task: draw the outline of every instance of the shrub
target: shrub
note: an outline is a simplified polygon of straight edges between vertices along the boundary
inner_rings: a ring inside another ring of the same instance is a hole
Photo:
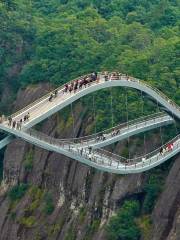
[[[50,193],[46,193],[44,199],[44,203],[45,201],[43,211],[44,213],[49,215],[53,212],[55,207],[54,207],[52,195]]]
[[[65,240],[75,240],[76,239],[76,235],[74,230],[72,226],[71,226],[65,237]]]
[[[43,198],[44,192],[44,191],[36,186],[32,186],[30,190],[29,191],[29,195],[31,196],[32,200],[31,204],[28,206],[27,211],[33,212],[31,211],[33,211],[39,207]]]
[[[143,209],[145,213],[150,213],[152,210],[154,206],[155,202],[155,201],[157,198],[161,190],[161,181],[159,181],[157,177],[153,175],[154,176],[150,176],[150,178],[148,182],[145,186],[144,191],[145,189],[146,194],[143,205]]]
[[[81,206],[79,213],[79,222],[81,225],[84,221],[85,217],[87,213],[87,212],[86,208],[82,207]]]
[[[152,223],[151,219],[149,215],[143,215],[145,216],[141,216],[137,221],[137,223],[139,227],[141,230],[142,238],[143,240],[147,240],[151,239]]]
[[[126,201],[118,212],[117,215],[112,217],[107,227],[106,228],[108,239],[119,240],[138,240],[140,237],[140,230],[137,225],[135,221],[135,218],[139,215],[140,211],[140,206],[138,201]]]
[[[22,182],[22,184],[14,186],[11,188],[8,194],[8,196],[11,201],[15,201],[21,199],[25,194],[28,188],[28,185],[27,184],[23,184]]]
[[[24,167],[27,172],[31,172],[33,167],[33,151],[31,150],[26,154],[24,163]]]
[[[92,239],[94,234],[95,234],[95,231],[96,233],[98,229],[100,224],[100,219],[94,219],[91,224],[89,224],[87,225],[87,229],[86,234],[83,240],[90,240]]]
[[[56,235],[62,228],[63,224],[63,221],[60,221],[60,222],[49,226],[48,229],[48,237],[51,238],[52,238],[52,235]]]
[[[124,147],[122,151],[122,156],[125,158],[129,158],[129,151],[127,147]]]
[[[100,223],[100,220],[98,219],[94,219],[91,225],[88,226],[88,233],[91,235],[97,231],[99,227]]]
[[[28,217],[24,217],[19,220],[20,224],[24,225],[25,227],[30,228],[34,226],[32,225],[34,225],[36,221],[34,216],[30,216]]]
[[[10,218],[14,221],[16,218],[16,213],[15,212],[11,212],[10,214]]]

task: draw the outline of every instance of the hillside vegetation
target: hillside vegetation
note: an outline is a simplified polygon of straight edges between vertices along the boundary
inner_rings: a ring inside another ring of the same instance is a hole
[[[180,73],[178,60],[179,46],[179,19],[180,13],[179,2],[175,0],[152,0],[154,1],[143,0],[139,1],[135,0],[125,1],[127,0],[98,1],[94,0],[74,0],[70,1],[62,0],[48,0],[40,1],[33,0],[31,3],[24,0],[6,0],[0,2],[0,19],[1,23],[0,36],[0,89],[2,93],[4,84],[9,83],[15,91],[20,87],[33,83],[50,81],[53,84],[61,84],[82,74],[94,71],[107,70],[117,70],[148,81],[155,85],[177,101],[179,101],[178,94],[180,94],[178,78]]]

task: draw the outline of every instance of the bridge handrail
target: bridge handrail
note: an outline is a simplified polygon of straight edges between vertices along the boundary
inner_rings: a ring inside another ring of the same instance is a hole
[[[130,76],[129,79],[130,81],[134,81],[146,86],[147,87],[153,90],[154,91],[169,103],[180,111],[180,107],[166,95],[161,91],[157,88],[152,86],[153,85],[148,84],[146,81],[142,80],[140,80],[136,78]]]
[[[141,123],[146,122],[152,120],[159,119],[160,117],[162,118],[169,115],[162,112],[157,112],[159,113],[156,113],[145,116],[129,121],[130,122],[121,123],[115,126],[97,133],[96,133],[89,135],[77,138],[72,138],[60,139],[58,140],[64,141],[68,140],[73,142],[76,143],[81,143],[83,141],[90,141],[103,134],[106,135],[118,130],[123,129],[125,128],[136,124],[137,125]]]
[[[38,139],[49,143],[50,144],[51,144],[62,147],[66,147],[70,150],[72,151],[74,144],[73,142],[67,141],[59,141],[59,139],[57,139],[51,136],[49,136],[44,133],[38,131],[34,129],[29,129],[25,132],[27,133],[31,136],[32,136]],[[102,156],[103,155],[107,157],[107,155],[112,155],[112,153],[109,152],[105,150],[102,152]],[[126,160],[127,159],[118,155],[113,154],[115,157],[116,156],[118,156],[118,160],[120,158],[124,160]],[[88,151],[87,147],[86,149],[85,147],[83,152],[87,153]],[[99,152],[99,150],[101,151],[101,149],[97,149],[92,151],[95,152]]]
[[[43,133],[31,128],[31,129],[26,130],[25,132],[29,134],[31,136],[33,136],[39,139],[39,140],[43,140],[46,141],[51,144],[55,144],[61,146],[69,145],[73,145],[74,143],[70,141],[69,142],[67,138],[67,141],[58,141],[60,140],[51,136],[46,135],[48,134]]]
[[[165,148],[168,144],[173,143],[174,143],[178,140],[180,140],[180,134],[174,138],[169,141],[165,144],[164,144],[160,147],[149,153],[138,157],[132,158],[131,159],[125,158],[121,156],[110,152],[101,148],[99,148],[92,151],[100,153],[100,155],[107,156],[111,158],[113,158],[113,160],[118,161],[121,163],[123,163],[130,165],[136,164],[139,162],[143,161],[143,157],[145,162],[147,160],[154,156],[158,155],[159,156],[161,147],[162,148]],[[179,141],[178,145],[178,147],[180,143]],[[123,159],[123,162],[122,161]]]
[[[33,106],[43,101],[43,100],[47,100],[49,98],[50,94],[54,92],[54,91],[58,91],[59,92],[64,89],[65,85],[66,84],[68,84],[68,86],[71,82],[82,79],[83,78],[86,76],[90,75],[91,74],[86,74],[72,80],[70,80],[70,81],[53,90],[44,95],[40,98],[39,98],[26,106],[23,108],[10,115],[12,118],[15,117],[23,112],[24,112],[29,109]]]
[[[108,75],[111,80],[122,80],[122,77],[126,78],[126,80],[133,81],[146,86],[147,87],[153,90],[154,91],[169,103],[179,110],[180,112],[180,107],[173,101],[167,96],[157,88],[152,86],[145,81],[143,80],[139,80],[141,79],[135,78],[133,77],[122,73],[117,72],[113,74],[116,74],[113,79],[111,77],[113,77],[112,73],[108,73]],[[102,76],[106,75],[103,73],[101,73]]]
[[[127,78],[127,80],[133,81],[146,86],[154,91],[167,101],[169,103],[180,111],[180,107],[173,101],[166,96],[166,95],[156,88],[150,85],[146,82],[142,80],[140,80],[131,76],[127,76],[127,75],[121,73],[117,73],[118,79],[113,79],[116,80],[121,80],[121,77],[123,77]],[[70,82],[68,82],[57,88],[52,91],[51,91],[40,98],[34,101],[28,105],[11,115],[12,118],[16,116],[29,109],[36,104],[37,104],[43,101],[44,100],[48,99],[48,98],[52,92],[53,93],[56,89],[58,92],[64,89],[65,84],[69,84],[74,81],[79,80],[86,76],[90,75],[91,73],[90,74],[86,74],[69,81]],[[102,76],[104,76],[104,73],[100,72],[98,74]]]
[[[103,158],[109,159],[109,166],[111,166],[112,162],[113,161],[117,162],[118,165],[123,164],[128,166],[136,164],[140,162],[146,161],[149,160],[151,161],[151,157],[156,156],[158,161],[160,154],[160,150],[161,148],[165,148],[168,144],[173,143],[174,143],[179,140],[180,140],[180,134],[174,138],[169,141],[165,144],[151,152],[147,154],[145,154],[141,156],[129,159],[106,150],[101,148],[96,149],[92,149],[92,159],[88,159],[93,161],[96,159],[100,159],[98,160],[102,162],[103,165]],[[43,133],[41,133],[33,129],[30,129],[25,132],[29,133],[32,136],[37,138],[40,140],[45,141],[51,144],[65,148],[72,152],[73,152],[77,155],[82,156],[86,156],[87,159],[89,154],[89,151],[87,148],[83,148],[83,150],[82,154],[80,154],[80,150],[79,148],[76,152],[75,148],[73,148],[74,144],[73,142],[62,142],[58,140]],[[180,142],[178,142],[178,145],[173,148],[179,147],[180,143]],[[107,161],[106,164],[107,166]]]

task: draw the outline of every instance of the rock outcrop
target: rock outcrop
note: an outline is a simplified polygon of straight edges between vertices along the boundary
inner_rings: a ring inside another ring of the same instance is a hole
[[[180,184],[179,186],[180,178],[180,157],[178,156],[171,169],[165,183],[164,189],[155,206],[152,216],[154,226],[153,231],[153,240],[157,240],[155,239],[162,240],[166,239],[169,240],[179,240],[180,238],[180,230],[179,232],[180,226]]]

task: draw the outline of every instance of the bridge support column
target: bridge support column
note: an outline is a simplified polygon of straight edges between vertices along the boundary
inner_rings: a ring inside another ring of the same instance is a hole
[[[8,135],[8,136],[4,138],[4,139],[0,141],[0,149],[4,148],[4,147],[10,143],[12,141],[13,137],[12,135]]]

